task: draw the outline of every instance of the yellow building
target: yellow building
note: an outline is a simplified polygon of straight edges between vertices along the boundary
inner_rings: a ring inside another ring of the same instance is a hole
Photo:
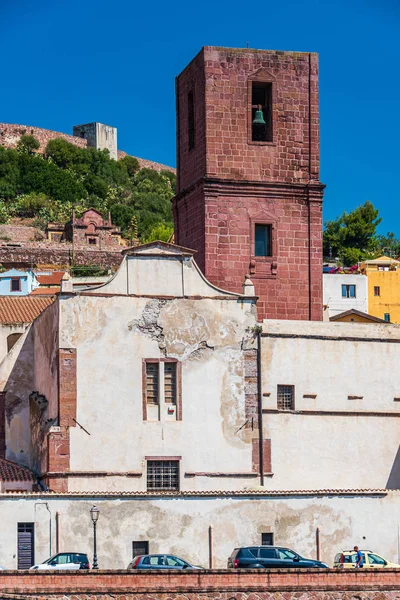
[[[360,266],[360,271],[368,276],[368,313],[385,321],[395,323],[400,323],[400,261],[391,258],[386,256],[383,256],[376,259],[364,261]]]

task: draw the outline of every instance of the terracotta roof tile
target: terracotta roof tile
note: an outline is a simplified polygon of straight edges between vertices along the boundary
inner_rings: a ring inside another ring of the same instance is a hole
[[[36,477],[34,476],[33,472],[28,469],[17,464],[7,460],[3,458],[0,458],[0,480],[5,481],[11,482],[20,481],[36,481]]]
[[[29,295],[30,296],[53,296],[58,293],[60,292],[60,287],[38,287],[33,290]]]
[[[40,285],[45,286],[49,286],[60,285],[61,283],[62,278],[64,274],[64,271],[56,271],[49,275],[37,275],[36,278]]]
[[[331,489],[309,490],[243,490],[221,491],[195,491],[173,492],[163,491],[155,492],[104,491],[56,492],[24,492],[25,496],[70,497],[97,497],[102,498],[106,497],[147,498],[160,498],[171,497],[175,498],[198,497],[213,497],[217,498],[222,497],[278,497],[335,496],[385,496],[389,494],[398,493],[398,491],[383,489],[359,489]],[[10,497],[10,492],[7,492],[6,496]],[[0,497],[4,494],[0,493]]]
[[[24,296],[15,297],[5,296],[0,296],[0,324],[7,325],[27,323],[30,323],[54,301],[55,297],[53,296],[40,297]]]

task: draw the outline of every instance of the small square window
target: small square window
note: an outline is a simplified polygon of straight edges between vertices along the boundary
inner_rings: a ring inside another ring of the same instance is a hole
[[[374,286],[374,296],[380,296],[380,286]]]
[[[384,313],[384,319],[386,322],[390,322],[390,313]]]
[[[89,245],[96,245],[97,243],[97,242],[96,238],[88,238],[88,241]]]
[[[133,541],[132,544],[132,558],[135,558],[136,556],[145,555],[149,554],[149,542],[147,541]]]
[[[272,83],[253,81],[251,87],[251,119],[252,135],[251,140],[255,142],[272,142],[273,138],[272,125]]]
[[[278,385],[277,390],[277,408],[284,411],[286,410],[291,411],[289,410],[294,410],[294,386],[290,385]]]
[[[272,256],[272,224],[255,224],[254,252],[255,256],[264,257],[268,256]]]
[[[342,289],[342,297],[345,298],[356,298],[356,285],[351,285],[353,284],[347,285],[343,284],[341,287]]]
[[[10,282],[10,291],[13,292],[17,292],[21,291],[21,278],[12,278]]]
[[[261,544],[264,545],[269,546],[273,546],[274,544],[274,534],[271,532],[267,533],[262,533],[261,536]]]
[[[147,460],[147,489],[156,491],[167,490],[179,490],[179,461],[171,460]]]

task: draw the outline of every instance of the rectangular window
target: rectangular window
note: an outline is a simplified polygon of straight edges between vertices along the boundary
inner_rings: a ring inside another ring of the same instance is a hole
[[[166,490],[179,490],[179,461],[173,460],[147,460],[147,490],[159,491]]]
[[[194,95],[192,91],[188,93],[188,100],[187,98],[188,104],[188,148],[190,152],[195,146],[195,122],[194,99]]]
[[[164,363],[164,398],[166,403],[171,404],[176,404],[177,395],[176,390],[176,367],[177,363]]]
[[[256,82],[252,82],[251,91],[252,95],[251,100],[252,139],[253,142],[272,142],[273,138],[272,125],[272,83],[260,82]]]
[[[384,319],[386,322],[390,322],[390,313],[384,313]]]
[[[132,544],[132,558],[134,558],[137,556],[149,554],[149,542],[147,541],[133,541]]]
[[[268,256],[272,256],[272,225],[256,224],[255,227],[255,245],[254,250],[255,256],[265,257]]]
[[[342,287],[342,297],[345,298],[355,298],[356,296],[356,285],[344,285],[344,284],[340,287]]]
[[[261,536],[261,543],[262,545],[273,546],[274,544],[274,535],[271,531],[271,533],[262,533]]]
[[[380,286],[374,286],[374,296],[380,296]]]
[[[287,410],[294,410],[294,386],[290,385],[277,385],[277,408],[284,411]]]
[[[88,238],[88,241],[89,245],[96,245],[97,241],[96,238]]]
[[[180,362],[173,359],[153,359],[149,358],[142,361],[142,404],[143,420],[152,421],[182,421],[182,366]]]
[[[10,283],[10,291],[13,292],[17,292],[21,291],[21,278],[11,278]]]
[[[146,394],[147,404],[154,405],[159,405],[159,363],[146,363]]]

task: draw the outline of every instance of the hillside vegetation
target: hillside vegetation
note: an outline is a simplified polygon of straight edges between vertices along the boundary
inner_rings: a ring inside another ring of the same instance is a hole
[[[109,158],[108,150],[82,149],[60,138],[49,141],[44,155],[37,154],[39,144],[34,136],[22,136],[16,149],[6,149],[0,146],[0,223],[7,223],[11,217],[35,217],[35,225],[44,229],[48,222],[59,221],[64,222],[71,219],[73,208],[79,217],[85,209],[93,207],[105,215],[110,211],[114,223],[121,227],[124,237],[131,239],[139,237],[141,242],[157,239],[168,239],[173,230],[173,221],[170,201],[175,192],[175,175],[168,171],[157,172],[151,169],[140,169],[138,161],[133,157],[127,156],[118,161]]]

